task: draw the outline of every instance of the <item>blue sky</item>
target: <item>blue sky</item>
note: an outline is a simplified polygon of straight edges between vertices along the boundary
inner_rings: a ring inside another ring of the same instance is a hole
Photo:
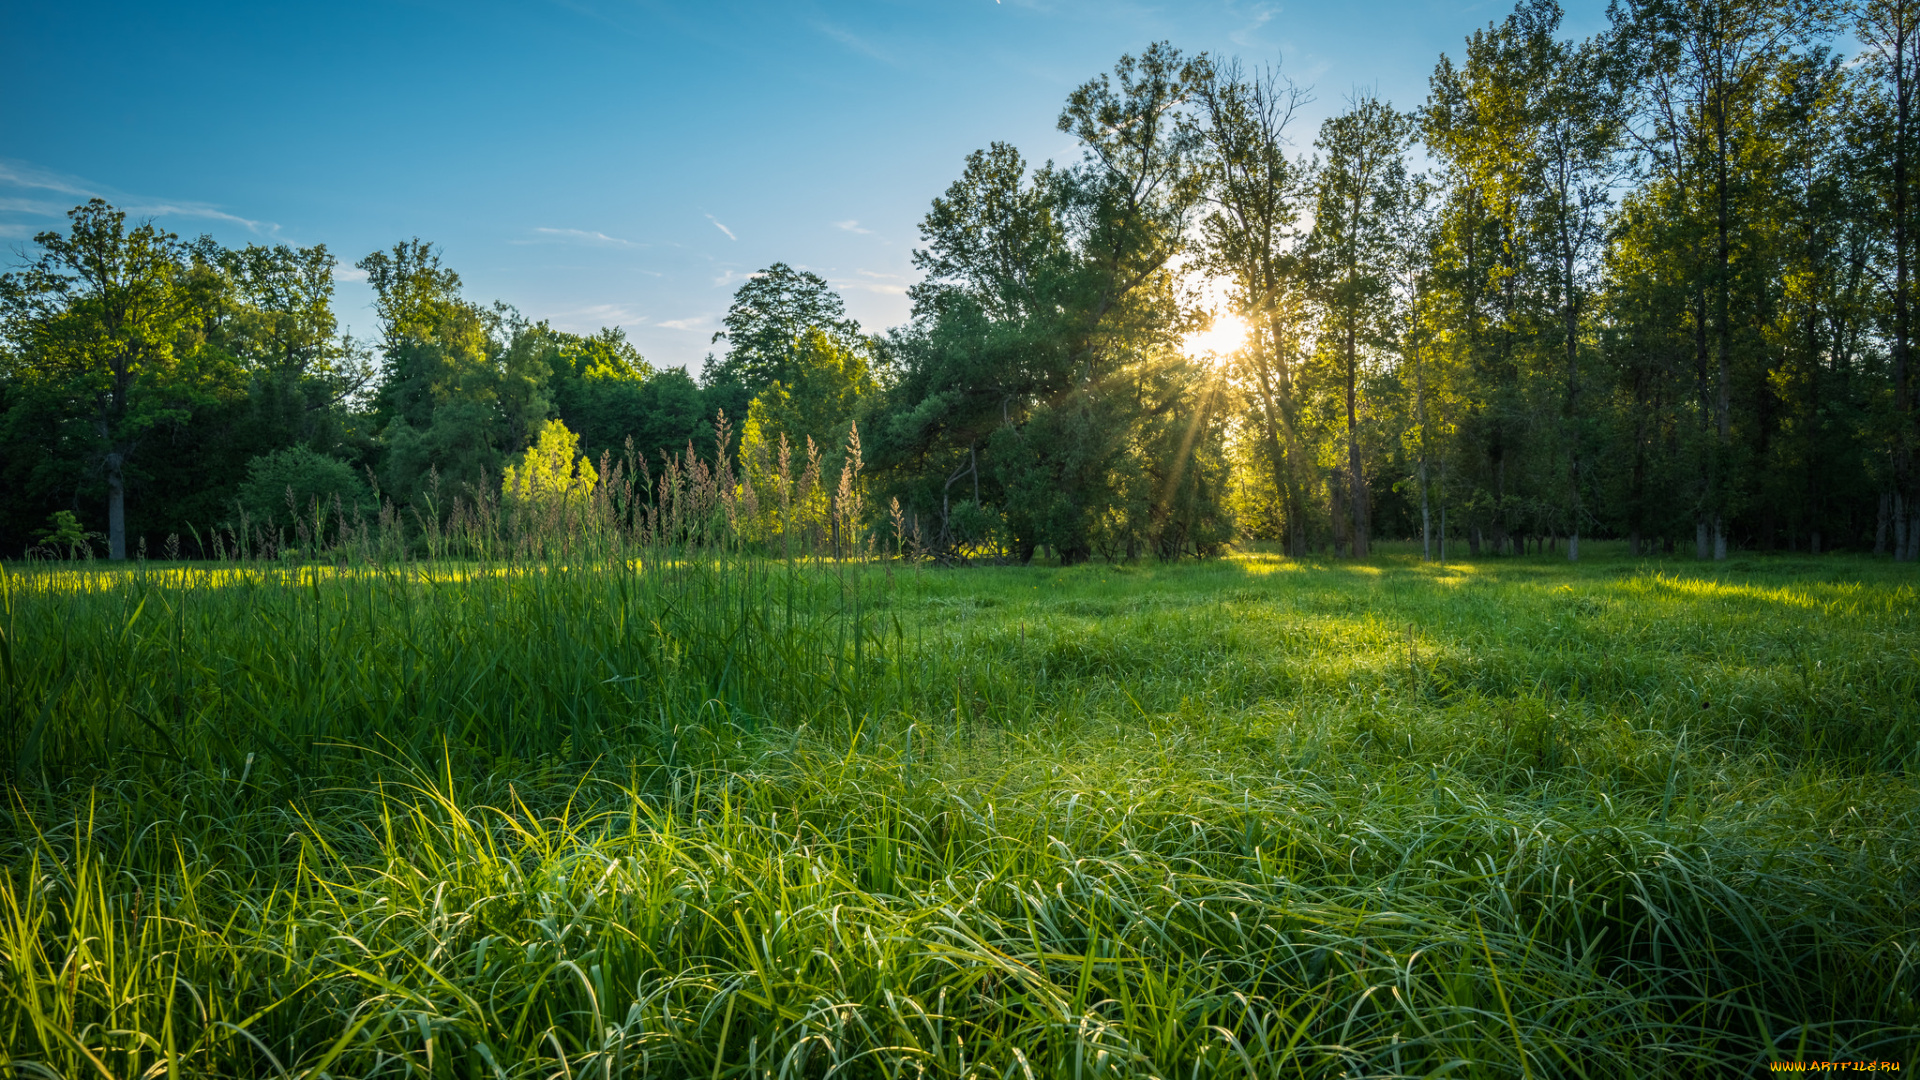
[[[918,221],[971,151],[997,139],[1014,143],[1034,162],[1078,156],[1053,123],[1069,90],[1155,39],[1256,64],[1275,63],[1316,95],[1295,135],[1302,146],[1357,87],[1371,87],[1406,108],[1420,101],[1437,56],[1510,9],[1509,3],[1098,3],[1057,0],[653,4],[635,0],[162,4],[0,1],[0,235],[15,262],[33,233],[60,224],[65,209],[95,193],[185,236],[208,232],[224,242],[325,243],[344,263],[411,235],[437,242],[475,300],[503,300],[570,331],[620,324],[655,365],[698,365],[742,276],[779,259],[817,271],[835,285],[861,324],[875,329],[906,321]],[[375,330],[365,286],[344,270],[338,312],[358,336]],[[1567,31],[1583,35],[1604,25],[1604,3],[1568,3]]]

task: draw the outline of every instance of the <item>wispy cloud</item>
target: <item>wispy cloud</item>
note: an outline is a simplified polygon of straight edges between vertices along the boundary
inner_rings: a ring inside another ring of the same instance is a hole
[[[57,193],[88,198],[100,193],[91,186],[76,178],[63,176],[24,162],[5,160],[0,160],[0,185],[21,188],[52,191]]]
[[[833,222],[836,228],[852,233],[864,235],[870,235],[872,230],[862,227],[857,220],[850,219],[845,221]]]
[[[711,324],[711,316],[701,315],[680,319],[662,321],[654,325],[661,328],[684,331],[700,331]]]
[[[551,312],[548,317],[565,329],[570,327],[633,326],[644,325],[649,321],[647,317],[632,310],[628,305],[615,303],[593,304],[576,309]]]
[[[366,271],[359,268],[336,263],[333,273],[333,278],[337,281],[362,281],[367,279],[368,275]]]
[[[859,291],[884,295],[907,295],[908,288],[899,275],[856,268],[854,277],[827,276],[829,285],[840,291]]]
[[[737,241],[737,237],[729,228],[719,221],[712,214],[706,214],[707,219],[727,237],[731,241]]]
[[[904,66],[894,55],[877,45],[845,29],[829,23],[816,23],[817,30],[851,50],[896,68]]]
[[[18,160],[0,160],[0,187],[49,192],[80,199],[103,198],[134,218],[161,217],[180,217],[231,222],[257,234],[271,235],[279,231],[279,225],[236,215],[204,202],[169,200],[125,193],[72,176],[58,173]],[[64,213],[66,207],[44,200],[8,199],[9,206],[0,206],[0,210],[51,217]]]
[[[512,241],[516,244],[547,243],[577,243],[592,246],[623,247],[641,247],[648,246],[597,231],[567,228],[537,227],[531,230],[536,235],[537,239]]]
[[[0,197],[0,212],[17,213],[46,217],[57,217],[68,208],[59,202],[26,198]]]
[[[1274,18],[1279,11],[1277,6],[1263,3],[1254,5],[1247,13],[1247,24],[1229,33],[1229,39],[1241,48],[1250,49],[1271,49],[1272,45],[1260,37],[1260,30]]]

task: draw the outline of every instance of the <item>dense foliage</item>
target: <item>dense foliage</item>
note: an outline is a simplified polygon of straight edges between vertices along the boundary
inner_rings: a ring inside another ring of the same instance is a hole
[[[96,201],[73,211],[69,230],[40,235],[33,261],[4,277],[0,383],[0,550],[21,551],[63,510],[114,557],[165,543],[204,555],[208,530],[288,529],[295,510],[333,492],[348,515],[364,493],[302,452],[338,461],[363,479],[367,507],[393,506],[418,539],[489,492],[554,420],[596,467],[650,470],[688,447],[751,484],[759,460],[819,461],[828,485],[861,440],[868,513],[898,512],[926,551],[944,559],[1111,559],[1215,553],[1234,538],[1283,538],[1288,551],[1365,555],[1372,538],[1420,536],[1430,558],[1462,544],[1478,555],[1606,537],[1719,559],[1736,548],[1920,553],[1920,412],[1911,356],[1920,10],[1917,0],[1621,0],[1596,38],[1565,40],[1554,0],[1527,0],[1436,65],[1428,99],[1410,111],[1361,94],[1299,152],[1290,124],[1306,93],[1278,74],[1157,44],[1072,92],[1057,122],[1084,150],[1080,161],[1034,166],[1002,142],[973,154],[924,219],[911,323],[879,335],[862,332],[824,279],[781,262],[741,286],[701,379],[647,365],[616,328],[581,337],[469,300],[429,244],[411,240],[359,260],[378,296],[378,340],[341,339],[331,309],[334,258],[325,250],[187,243]],[[1195,357],[1182,341],[1212,318],[1245,324],[1245,345]]]

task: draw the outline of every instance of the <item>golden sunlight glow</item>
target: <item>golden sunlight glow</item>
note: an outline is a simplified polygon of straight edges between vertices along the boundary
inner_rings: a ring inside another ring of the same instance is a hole
[[[1247,342],[1248,328],[1244,321],[1229,312],[1216,315],[1207,329],[1186,335],[1182,340],[1182,350],[1192,357],[1201,359],[1208,356],[1225,357],[1240,349]]]

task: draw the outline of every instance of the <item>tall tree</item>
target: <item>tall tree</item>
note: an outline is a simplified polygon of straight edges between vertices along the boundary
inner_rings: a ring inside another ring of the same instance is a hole
[[[737,382],[753,395],[775,380],[792,381],[795,343],[813,328],[837,337],[850,346],[861,344],[863,335],[857,323],[846,316],[844,301],[822,277],[810,271],[796,269],[780,261],[751,276],[737,291],[723,322],[723,329],[713,334],[713,342],[727,342],[727,356],[705,375],[709,383]]]
[[[367,272],[381,326],[382,377],[373,398],[373,417],[385,447],[384,470],[388,491],[404,502],[423,499],[437,483],[456,495],[490,491],[500,470],[501,455],[523,447],[545,418],[548,406],[540,390],[531,353],[518,358],[516,385],[504,384],[495,359],[507,351],[495,336],[508,322],[505,311],[489,311],[460,297],[459,274],[444,266],[432,245],[416,238],[370,254],[355,265]],[[510,416],[502,408],[502,388],[519,392]]]
[[[1531,140],[1537,164],[1533,224],[1554,271],[1550,291],[1556,294],[1564,363],[1562,439],[1567,465],[1565,500],[1568,560],[1577,561],[1584,510],[1582,495],[1583,432],[1581,362],[1582,320],[1611,202],[1610,182],[1616,170],[1623,123],[1617,74],[1604,38],[1576,44],[1555,39],[1561,12],[1550,0],[1531,0],[1532,17],[1527,20],[1528,52],[1536,59],[1527,75],[1543,85]]]
[[[1740,242],[1741,167],[1760,132],[1759,105],[1771,68],[1826,27],[1829,14],[1817,0],[1617,0],[1611,10],[1619,55],[1638,62],[1627,83],[1636,88],[1637,143],[1672,194],[1671,211],[1694,218],[1700,239],[1695,312],[1700,413],[1708,432],[1697,525],[1697,547],[1701,557],[1726,558],[1728,518],[1739,506],[1734,485],[1733,390],[1736,338],[1733,304],[1736,250]]]
[[[1920,0],[1867,0],[1858,7],[1853,29],[1867,56],[1868,70],[1881,82],[1883,114],[1874,142],[1887,176],[1881,188],[1889,227],[1892,276],[1888,291],[1896,426],[1893,476],[1896,495],[1891,513],[1899,519],[1894,554],[1899,561],[1920,559],[1920,468],[1916,468],[1916,454],[1920,454],[1920,385],[1916,385],[1912,359],[1913,319],[1912,281],[1916,234],[1916,152],[1920,150],[1920,43]]]
[[[1314,224],[1309,243],[1324,321],[1323,333],[1338,359],[1343,392],[1346,469],[1345,496],[1351,519],[1351,554],[1358,559],[1367,556],[1371,526],[1361,433],[1359,384],[1365,352],[1384,344],[1390,334],[1392,219],[1410,195],[1405,157],[1414,120],[1371,94],[1356,98],[1349,110],[1325,122],[1315,145],[1324,157],[1317,183]]]
[[[24,270],[0,277],[5,333],[24,369],[17,373],[90,427],[93,459],[100,464],[106,484],[109,558],[126,558],[126,491],[128,470],[150,434],[159,426],[184,419],[203,395],[197,368],[202,294],[190,282],[185,251],[176,237],[147,222],[128,229],[125,213],[96,198],[70,212],[68,233],[44,232],[34,238],[41,252]]]
[[[1299,556],[1306,552],[1306,527],[1293,382],[1307,305],[1302,261],[1296,251],[1300,210],[1308,192],[1309,169],[1291,158],[1287,130],[1298,108],[1308,100],[1305,92],[1272,70],[1248,74],[1235,62],[1219,66],[1205,65],[1195,83],[1195,112],[1205,151],[1199,157],[1209,209],[1201,219],[1198,261],[1205,270],[1231,283],[1233,307],[1252,330],[1242,361],[1257,398],[1259,423],[1276,494],[1281,498],[1288,554]]]

